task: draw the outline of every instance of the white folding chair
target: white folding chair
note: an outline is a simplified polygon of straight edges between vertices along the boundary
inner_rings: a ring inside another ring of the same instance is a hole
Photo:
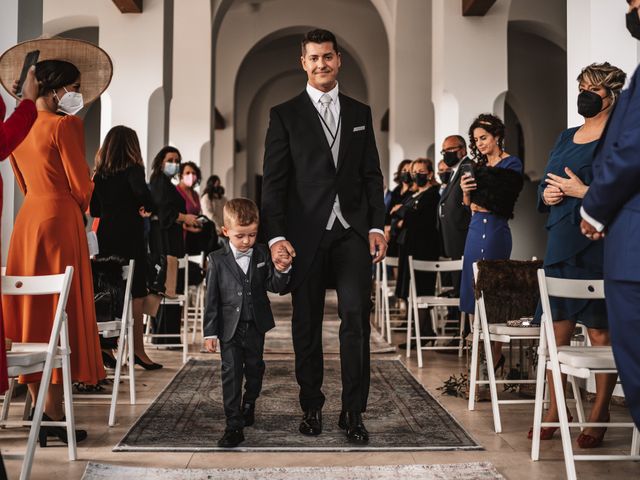
[[[115,414],[121,379],[129,379],[130,404],[135,405],[136,401],[134,357],[132,305],[132,298],[131,293],[135,261],[131,259],[128,265],[123,267],[123,277],[126,281],[123,311],[121,318],[113,321],[97,323],[99,334],[105,338],[111,338],[118,337],[118,345],[116,353],[116,365],[113,374],[106,377],[113,379],[113,386],[112,393],[102,394],[81,394],[73,396],[75,400],[110,399],[110,405],[108,427],[115,426]],[[128,355],[128,375],[121,375],[125,354],[125,348]]]
[[[575,461],[594,460],[640,460],[640,434],[632,422],[605,423],[601,422],[586,422],[582,421],[569,423],[565,403],[561,374],[586,379],[593,374],[611,374],[617,371],[611,347],[573,346],[557,346],[554,335],[552,314],[549,297],[584,299],[604,299],[604,282],[600,280],[583,280],[563,279],[546,277],[544,270],[539,269],[538,276],[543,315],[541,321],[540,342],[538,352],[537,387],[536,392],[531,457],[533,461],[539,460],[540,440],[540,427],[560,426],[564,457],[567,476],[569,480],[576,480]],[[630,455],[574,455],[569,428],[584,427],[633,428]],[[559,418],[559,422],[542,422],[545,375],[547,370],[551,370]]]
[[[198,330],[203,333],[204,304],[206,289],[206,275],[202,282],[199,285],[189,288],[195,291],[195,295],[190,295],[187,311],[188,319],[192,322],[191,331],[192,332],[191,343],[195,343]],[[189,255],[187,260],[198,264],[203,271],[205,267],[205,253],[203,252],[197,255]],[[193,296],[193,306],[191,303],[191,299]]]
[[[178,269],[184,269],[184,287],[183,292],[179,294],[174,298],[163,297],[161,305],[165,306],[170,305],[179,305],[182,309],[182,327],[180,332],[173,334],[163,334],[151,333],[151,325],[150,318],[146,317],[146,332],[143,337],[147,340],[155,338],[180,338],[181,341],[177,343],[153,344],[152,346],[159,349],[163,348],[178,347],[182,348],[183,359],[183,363],[186,363],[188,358],[188,297],[188,273],[189,265],[188,255],[178,259]]]
[[[12,379],[18,376],[42,372],[42,376],[33,414],[33,420],[3,421],[2,426],[31,426],[25,454],[3,454],[4,458],[24,458],[20,479],[27,480],[30,476],[36,445],[41,426],[66,426],[68,441],[68,460],[76,460],[77,456],[75,434],[75,424],[73,408],[69,342],[67,320],[67,316],[65,311],[74,270],[72,266],[67,266],[64,274],[39,276],[2,276],[2,295],[58,295],[53,325],[48,343],[14,343],[11,351],[7,352],[8,374]],[[53,368],[62,368],[65,415],[65,421],[42,421],[45,402]],[[9,402],[11,398],[5,397],[5,402]]]
[[[386,335],[387,342],[391,344],[392,342],[392,331],[404,330],[404,327],[398,325],[398,320],[391,318],[391,312],[389,299],[394,296],[395,282],[388,278],[388,269],[400,266],[399,265],[399,257],[385,257],[381,263],[381,286],[380,290],[381,304],[381,313],[384,318],[383,337]],[[404,322],[404,320],[399,320],[399,322]],[[395,325],[391,326],[393,322]]]
[[[418,309],[431,309],[431,315],[434,331],[438,332],[435,323],[436,314],[435,310],[440,307],[446,308],[459,306],[459,297],[427,296],[417,296],[415,271],[431,272],[437,275],[442,272],[455,272],[462,271],[463,260],[422,261],[413,259],[413,256],[409,256],[410,290],[409,288],[406,352],[406,357],[410,357],[412,339],[416,339],[416,349],[419,368],[423,366],[422,350],[448,350],[457,349],[460,358],[464,347],[463,328],[465,319],[462,312],[458,335],[448,335],[444,334],[432,336],[422,336],[420,332]],[[458,340],[458,346],[441,345],[422,346],[422,340]],[[411,334],[414,326],[416,335]]]

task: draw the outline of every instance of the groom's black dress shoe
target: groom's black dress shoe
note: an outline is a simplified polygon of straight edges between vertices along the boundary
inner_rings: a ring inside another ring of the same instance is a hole
[[[365,444],[369,442],[369,435],[363,423],[361,413],[357,412],[347,412],[343,411],[340,415],[338,425],[341,429],[346,430],[347,439],[350,443]]]
[[[255,404],[249,403],[245,403],[242,408],[242,414],[244,418],[244,426],[247,427],[252,426],[255,422]]]
[[[300,433],[313,436],[320,435],[322,431],[322,417],[321,410],[316,410],[312,409],[304,412],[303,418],[300,424],[299,429]]]
[[[218,442],[218,447],[225,448],[232,448],[236,447],[245,440],[242,428],[237,430],[225,431],[223,436]]]

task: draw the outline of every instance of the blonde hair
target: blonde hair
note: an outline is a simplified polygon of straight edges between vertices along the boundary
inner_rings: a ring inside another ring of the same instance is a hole
[[[626,73],[618,67],[614,66],[607,62],[602,63],[594,63],[582,69],[581,73],[577,77],[578,82],[585,82],[595,86],[601,86],[610,91],[615,101],[623,88],[627,77]]]
[[[259,211],[257,205],[252,200],[245,198],[236,198],[226,202],[223,208],[223,216],[224,226],[228,228],[232,227],[233,225],[246,226],[259,223]]]

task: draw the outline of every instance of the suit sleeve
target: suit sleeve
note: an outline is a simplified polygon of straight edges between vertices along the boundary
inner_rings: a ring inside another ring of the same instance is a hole
[[[640,145],[640,85],[638,85],[640,70],[635,73],[634,89],[631,93],[625,115],[618,119],[616,115],[610,120],[621,123],[624,127],[619,129],[620,133],[619,137],[609,142],[611,148],[600,152],[601,167],[598,175],[594,179],[583,201],[583,206],[588,215],[604,225],[610,223],[619,211],[630,198],[639,192],[640,178],[640,163],[639,159]]]
[[[207,278],[206,300],[204,316],[204,324],[203,337],[220,336],[220,327],[221,321],[219,293],[218,287],[216,267],[213,255],[210,255],[208,263]]]
[[[262,212],[262,221],[267,239],[286,236],[286,225],[287,193],[290,176],[293,175],[292,166],[292,159],[288,133],[277,110],[272,108],[270,114],[270,121],[265,140],[265,153],[263,169]]]
[[[94,185],[90,177],[89,168],[85,159],[85,152],[84,131],[82,121],[80,118],[73,115],[68,115],[59,120],[56,133],[56,144],[59,150],[61,161],[67,177],[70,193],[78,204],[82,212],[85,212],[89,206],[90,199],[93,191]]]
[[[380,163],[375,138],[371,113],[371,109],[367,106],[367,141],[365,155],[363,175],[363,179],[369,207],[369,228],[383,230],[385,218],[384,193],[384,183],[382,173],[380,169]]]
[[[22,100],[10,117],[3,124],[3,118],[0,118],[0,161],[9,156],[14,149],[22,142],[29,132],[37,117],[37,112],[34,102],[30,100]]]
[[[101,205],[99,197],[97,193],[94,188],[94,192],[91,197],[90,204],[90,213],[91,217],[96,218],[102,217],[101,216]],[[95,181],[94,184],[95,186]]]

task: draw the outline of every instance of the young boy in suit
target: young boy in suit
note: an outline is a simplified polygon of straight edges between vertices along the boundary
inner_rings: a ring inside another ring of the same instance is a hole
[[[218,446],[225,448],[234,448],[244,440],[243,428],[255,422],[255,402],[260,394],[265,367],[263,356],[265,333],[275,326],[266,291],[282,293],[287,287],[292,259],[286,251],[282,251],[277,267],[272,263],[271,254],[267,246],[255,243],[259,225],[259,213],[256,204],[249,199],[237,198],[226,203],[223,210],[224,218],[223,234],[228,238],[223,247],[208,256],[207,293],[204,322],[205,348],[210,352],[216,352],[219,339],[222,364],[221,373],[226,427],[224,435],[218,442]],[[245,391],[242,397],[243,376],[245,380]]]

